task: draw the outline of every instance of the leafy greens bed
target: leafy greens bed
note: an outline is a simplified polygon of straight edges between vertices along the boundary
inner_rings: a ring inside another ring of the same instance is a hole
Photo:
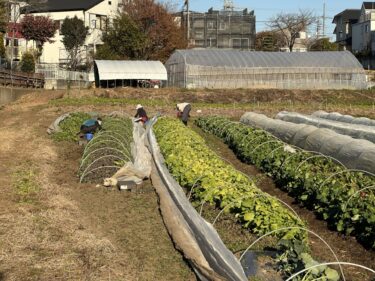
[[[208,202],[220,208],[225,208],[234,214],[240,223],[252,232],[259,235],[265,234],[272,231],[287,227],[305,227],[305,224],[274,198],[258,189],[253,181],[226,163],[206,146],[204,139],[177,120],[168,118],[160,118],[154,127],[154,131],[167,165],[171,173],[181,186],[187,187],[192,193],[194,202]],[[305,231],[296,228],[285,230],[276,231],[275,235],[279,238],[279,246],[283,253],[279,259],[284,273],[290,274],[315,262],[308,253],[307,236]],[[311,272],[310,276],[324,276],[328,280],[339,280],[338,275],[336,271],[323,266],[315,272]]]
[[[204,117],[196,120],[196,124],[204,130],[213,134],[223,139],[243,162],[254,164],[269,175],[274,178],[279,187],[285,190],[305,206],[315,211],[318,216],[328,222],[329,226],[344,234],[356,236],[358,240],[368,247],[375,249],[375,196],[372,191],[375,186],[375,178],[360,172],[350,172],[330,159],[307,152],[289,147],[265,131],[252,128],[237,122],[233,122],[223,117]]]

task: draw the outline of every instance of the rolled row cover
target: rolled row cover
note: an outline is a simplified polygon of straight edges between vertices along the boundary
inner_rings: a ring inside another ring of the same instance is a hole
[[[297,146],[305,150],[310,151],[318,152],[330,157],[332,157],[344,164],[347,168],[363,170],[371,173],[375,173],[375,144],[369,141],[356,139],[345,135],[339,134],[329,129],[303,124],[297,124],[290,122],[270,118],[264,115],[251,112],[247,112],[240,119],[241,122],[255,128],[259,128],[265,130],[286,143]]]

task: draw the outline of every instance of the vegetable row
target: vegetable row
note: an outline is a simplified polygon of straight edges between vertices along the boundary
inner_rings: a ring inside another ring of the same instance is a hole
[[[282,253],[279,257],[280,265],[284,273],[288,275],[315,262],[308,253],[307,238],[306,232],[298,228],[276,231],[283,228],[292,227],[299,227],[304,228],[305,224],[276,199],[261,191],[250,178],[235,169],[220,158],[206,145],[204,139],[175,119],[161,118],[154,126],[154,130],[161,152],[165,158],[165,162],[174,178],[178,181],[180,185],[187,188],[192,194],[193,201],[199,203],[208,202],[217,207],[234,213],[239,222],[253,233],[260,235],[275,231],[274,235],[280,239],[278,245]],[[317,271],[310,273],[311,277],[304,280],[311,280],[321,275],[327,280],[338,280],[340,275],[334,270],[323,266]]]
[[[304,224],[275,199],[257,188],[253,181],[243,174],[242,174],[226,163],[207,147],[203,138],[193,131],[188,129],[177,121],[173,119],[161,118],[154,127],[154,131],[167,165],[175,179],[183,186],[193,190],[192,196],[196,201],[216,204],[222,208],[226,207],[236,213],[238,218],[247,227],[257,234],[264,234],[282,227],[295,226],[304,226]],[[290,238],[295,236],[302,238],[300,231],[296,230],[281,234]]]
[[[315,211],[318,216],[326,221],[330,227],[342,233],[355,236],[365,245],[375,249],[375,197],[373,191],[375,187],[375,178],[362,172],[349,171],[331,159],[326,157],[290,147],[265,131],[249,127],[222,117],[204,117],[196,120],[196,124],[204,130],[213,134],[223,139],[243,162],[253,164],[273,178],[279,187],[283,189],[305,206]]]

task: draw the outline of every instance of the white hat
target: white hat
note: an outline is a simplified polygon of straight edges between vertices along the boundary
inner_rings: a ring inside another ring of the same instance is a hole
[[[137,110],[143,107],[141,104],[138,104],[136,107]]]

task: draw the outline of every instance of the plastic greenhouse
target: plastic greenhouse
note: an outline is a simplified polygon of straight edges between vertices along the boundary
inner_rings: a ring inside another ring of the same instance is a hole
[[[168,85],[172,87],[195,88],[267,88],[290,89],[367,89],[367,81],[365,71],[357,59],[349,51],[337,52],[313,52],[297,53],[275,52],[256,52],[236,50],[208,49],[192,49],[175,51],[165,64],[168,74]]]

